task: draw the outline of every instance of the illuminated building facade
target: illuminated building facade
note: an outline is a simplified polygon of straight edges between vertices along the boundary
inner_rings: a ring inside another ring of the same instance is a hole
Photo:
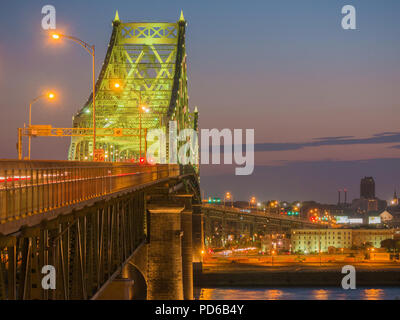
[[[378,248],[382,247],[381,246],[381,241],[385,240],[386,239],[393,239],[394,235],[394,230],[392,229],[355,229],[357,230],[353,230],[353,245],[358,247],[369,242],[370,243],[371,243],[373,247]]]
[[[337,249],[342,248],[346,248],[350,249],[354,246],[360,246],[365,243],[370,242],[374,247],[379,248],[382,240],[389,239],[393,239],[394,231],[393,229],[299,229],[295,230],[292,230],[291,239],[292,252],[314,253],[323,252],[327,252],[330,246]]]

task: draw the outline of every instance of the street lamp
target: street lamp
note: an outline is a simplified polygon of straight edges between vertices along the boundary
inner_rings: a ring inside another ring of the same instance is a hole
[[[253,197],[251,197],[249,204],[249,205],[251,209],[251,204],[255,204],[256,203],[256,199],[253,195]]]
[[[276,254],[275,250],[272,250],[271,255],[271,266],[273,266],[274,258],[275,252]]]
[[[139,130],[140,148],[140,157],[138,158],[142,158],[142,114],[143,112],[147,113],[151,110],[144,105],[141,105],[141,95],[140,93],[139,106]],[[146,155],[146,151],[145,149],[145,153]]]
[[[29,108],[29,130],[31,130],[31,116],[32,110],[31,112],[32,107],[32,103],[33,104],[40,99],[45,97],[51,100],[55,98],[55,94],[52,92],[47,92],[49,93],[42,94],[30,101]],[[28,151],[28,158],[30,161],[31,157],[31,134],[29,134],[29,141],[28,146],[29,144]]]
[[[92,91],[93,97],[92,95],[93,111],[92,119],[93,125],[93,160],[95,156],[96,146],[96,131],[95,98],[95,47],[94,45],[90,45],[87,43],[76,37],[66,35],[58,33],[54,33],[50,36],[55,40],[60,40],[61,38],[65,38],[73,41],[77,43],[85,49],[92,57]]]
[[[233,197],[231,193],[230,192],[226,192],[225,196],[224,197],[224,208],[226,205],[225,200],[231,200],[231,205],[233,208]]]

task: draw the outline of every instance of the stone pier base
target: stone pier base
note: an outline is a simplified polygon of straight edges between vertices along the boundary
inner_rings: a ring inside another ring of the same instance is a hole
[[[153,204],[149,204],[148,207],[150,223],[150,241],[148,251],[148,291],[147,298],[150,300],[182,300],[184,297],[183,290],[182,257],[181,239],[182,235],[181,226],[181,214],[184,207]]]

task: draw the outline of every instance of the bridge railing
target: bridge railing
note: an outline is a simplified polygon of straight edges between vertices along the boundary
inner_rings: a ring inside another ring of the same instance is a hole
[[[67,161],[30,161],[0,160],[0,224],[28,216],[71,205],[75,203],[120,191],[128,188],[166,178],[180,175],[180,169],[178,165],[143,165],[123,163],[102,163]]]

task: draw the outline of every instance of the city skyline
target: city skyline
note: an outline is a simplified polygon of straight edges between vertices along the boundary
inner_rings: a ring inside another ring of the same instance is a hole
[[[208,195],[221,194],[228,190],[244,201],[253,195],[260,199],[313,200],[335,204],[339,188],[348,188],[348,199],[357,198],[359,178],[372,175],[376,181],[378,197],[389,201],[395,187],[399,188],[400,133],[398,123],[400,94],[394,85],[400,81],[400,47],[397,40],[399,3],[390,0],[383,6],[377,1],[351,1],[357,10],[357,30],[343,30],[340,25],[342,1],[328,3],[284,1],[279,3],[255,2],[250,7],[244,4],[203,2],[199,4],[174,1],[167,5],[160,1],[154,6],[115,1],[111,4],[103,1],[96,10],[90,10],[89,3],[52,1],[57,11],[57,26],[96,45],[96,77],[105,55],[115,11],[119,9],[121,20],[137,21],[160,20],[171,21],[178,20],[181,8],[188,22],[189,102],[191,109],[198,105],[200,113],[200,128],[255,128],[255,169],[253,175],[246,177],[235,176],[232,166],[201,166],[201,187]],[[55,46],[49,42],[44,31],[40,29],[42,1],[20,5],[11,3],[3,4],[3,13],[0,50],[0,92],[2,108],[8,116],[2,118],[0,130],[1,158],[16,158],[16,128],[27,122],[28,101],[45,89],[56,89],[59,98],[52,103],[40,102],[33,107],[33,124],[50,124],[56,127],[71,127],[73,114],[82,107],[90,93],[90,61],[87,55],[69,44]],[[32,159],[60,159],[62,153],[66,159],[70,139],[38,138],[32,142]],[[13,34],[6,31],[13,24]]]

